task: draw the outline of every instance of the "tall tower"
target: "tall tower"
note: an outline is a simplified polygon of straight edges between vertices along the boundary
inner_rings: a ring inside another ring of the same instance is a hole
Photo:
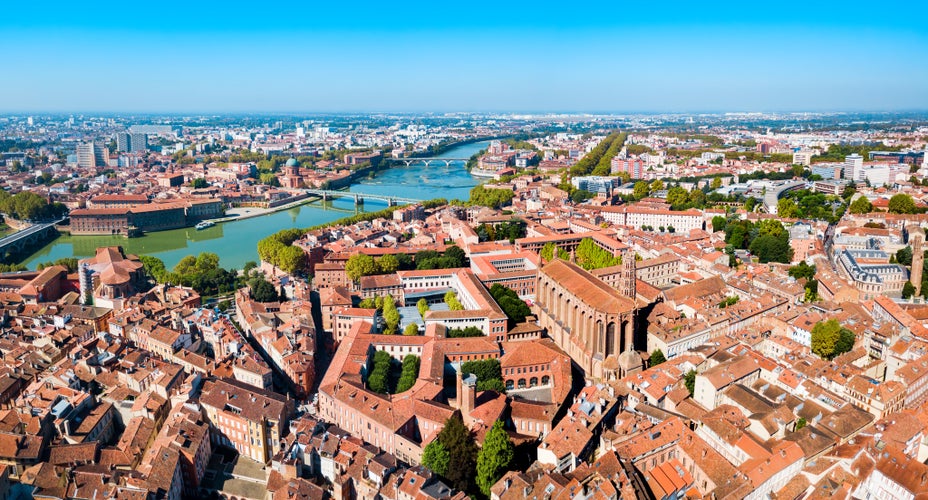
[[[623,295],[633,300],[636,300],[636,264],[635,253],[629,246],[622,254],[621,286],[620,291]]]
[[[925,237],[923,230],[917,226],[911,226],[908,228],[909,236],[909,242],[912,248],[912,257],[910,281],[915,288],[915,295],[921,295],[921,288],[923,267],[924,255],[923,245]]]

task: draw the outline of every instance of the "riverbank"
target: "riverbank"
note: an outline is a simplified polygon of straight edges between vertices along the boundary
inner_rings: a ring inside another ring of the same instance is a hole
[[[33,269],[39,263],[67,257],[85,258],[93,256],[97,248],[108,246],[122,246],[127,254],[150,255],[160,258],[170,269],[185,256],[208,252],[218,254],[222,267],[240,269],[245,262],[258,260],[256,244],[260,240],[283,229],[312,227],[331,224],[338,220],[352,217],[361,213],[374,212],[387,208],[387,204],[376,199],[367,199],[364,205],[356,206],[350,197],[330,199],[324,202],[316,196],[269,209],[248,207],[240,207],[212,221],[221,223],[200,231],[192,227],[146,234],[136,238],[109,235],[93,236],[62,235],[29,255],[19,257],[17,262]],[[368,170],[347,187],[347,192],[363,195],[400,196],[424,200],[438,199],[467,199],[472,188],[479,183],[479,179],[469,174],[464,167],[464,162],[453,162],[448,165],[392,165],[387,168],[378,168],[372,179]],[[488,145],[485,140],[471,142],[446,151],[441,155],[451,158],[468,157]]]

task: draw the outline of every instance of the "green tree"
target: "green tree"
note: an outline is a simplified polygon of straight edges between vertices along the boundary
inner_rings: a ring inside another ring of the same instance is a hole
[[[418,335],[419,331],[418,326],[416,323],[409,323],[404,330],[403,335],[408,336],[413,336]]]
[[[417,308],[421,316],[424,318],[427,311],[428,313],[429,310],[429,306],[426,300],[427,299],[421,298],[417,303]]]
[[[864,196],[860,196],[850,204],[848,209],[851,214],[866,214],[872,212],[872,203]]]
[[[377,266],[380,273],[387,274],[393,273],[399,269],[399,260],[395,255],[391,254],[387,254],[377,259]]]
[[[400,314],[395,304],[394,298],[390,295],[386,295],[383,299],[383,304],[382,308],[383,312],[383,317],[386,324],[385,334],[396,334],[400,320]]]
[[[917,209],[914,201],[912,197],[903,193],[899,193],[890,198],[888,205],[888,210],[890,213],[905,214],[909,214],[916,213]]]
[[[839,336],[838,340],[835,344],[835,348],[833,356],[837,356],[844,353],[852,351],[856,340],[856,336],[853,331],[842,327],[839,332]]]
[[[494,298],[508,318],[511,326],[525,321],[526,316],[530,315],[531,311],[527,304],[519,298],[516,292],[500,284],[497,283],[492,285],[489,291],[492,297]]]
[[[801,417],[796,421],[795,429],[793,430],[798,431],[807,425],[807,422],[805,418]]]
[[[717,177],[714,177],[710,184],[710,189],[712,190],[716,190],[722,187],[722,182],[721,178]]]
[[[713,232],[724,231],[727,224],[727,219],[721,215],[713,216],[712,221],[711,220]]]
[[[422,464],[436,474],[443,477],[447,476],[450,459],[450,455],[447,450],[437,438],[426,446],[423,451]]]
[[[645,198],[649,195],[650,189],[649,184],[644,181],[638,181],[634,184],[633,191],[633,197],[637,200]]]
[[[276,254],[277,267],[289,274],[293,274],[306,267],[307,255],[303,250],[296,246],[282,246]]]
[[[448,463],[444,477],[450,482],[452,487],[461,491],[472,491],[476,470],[477,447],[473,433],[465,426],[459,414],[455,413],[447,419],[443,428],[436,438],[448,452],[449,458]]]
[[[815,325],[811,333],[811,350],[816,354],[823,358],[830,358],[834,351],[834,346],[838,339],[840,327],[836,320],[832,319],[824,322],[820,322]]]
[[[898,250],[895,255],[896,261],[900,264],[906,266],[911,266],[913,254],[911,246],[907,246]]]
[[[346,263],[345,270],[348,277],[355,282],[359,281],[361,277],[376,274],[379,272],[379,268],[373,258],[368,255],[359,253],[351,256]]]
[[[444,257],[448,259],[448,263],[451,264],[449,268],[467,267],[467,260],[465,251],[456,245],[452,245],[447,247],[444,253]]]
[[[274,286],[261,275],[251,279],[249,286],[252,299],[258,302],[276,302],[279,296]]]
[[[412,353],[403,358],[401,374],[397,383],[397,387],[395,393],[398,394],[408,390],[414,386],[418,375],[420,363],[420,358]]]
[[[280,187],[280,183],[279,180],[275,174],[270,172],[266,173],[261,173],[259,177],[259,181],[263,184],[273,187]]]
[[[691,396],[694,394],[695,389],[695,385],[696,371],[694,370],[689,370],[684,376],[684,383]]]
[[[796,217],[799,211],[799,208],[793,200],[789,198],[784,198],[779,200],[777,213],[780,217],[787,218],[792,218]]]
[[[448,306],[450,311],[456,311],[463,310],[464,306],[459,301],[456,294],[453,290],[449,290],[444,297],[444,301]]]
[[[486,434],[483,446],[477,455],[476,472],[476,482],[483,495],[489,497],[491,488],[505,473],[511,465],[514,455],[514,446],[508,435],[504,429],[501,421],[497,420]]]
[[[788,270],[788,275],[796,279],[801,279],[812,280],[816,273],[816,266],[809,266],[805,261],[801,261],[800,263],[795,266],[790,267]]]
[[[652,181],[649,186],[649,192],[652,193],[663,190],[665,186],[662,180],[658,179],[657,179],[653,181]]]
[[[902,292],[902,298],[905,299],[911,298],[915,293],[915,287],[910,281],[906,281],[903,287]]]
[[[650,366],[653,367],[665,362],[666,360],[665,356],[660,349],[655,349],[650,355]]]
[[[683,187],[675,186],[669,189],[667,193],[667,202],[670,203],[673,210],[681,210],[686,207],[689,201],[689,194]]]
[[[207,188],[209,185],[205,178],[196,178],[192,180],[190,184],[192,188],[196,189],[200,189]]]

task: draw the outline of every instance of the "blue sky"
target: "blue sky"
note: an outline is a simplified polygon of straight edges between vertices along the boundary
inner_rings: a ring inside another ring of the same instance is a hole
[[[928,2],[888,0],[877,4],[852,1],[710,2],[434,2],[207,2],[189,1],[133,2],[104,0],[95,2],[7,2],[0,17],[0,52],[3,63],[0,84],[0,111],[304,112],[321,111],[654,111],[926,110],[928,99]]]

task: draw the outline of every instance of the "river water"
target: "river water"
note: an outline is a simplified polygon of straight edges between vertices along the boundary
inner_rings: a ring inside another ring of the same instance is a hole
[[[386,203],[375,200],[366,200],[363,206],[356,208],[352,199],[340,198],[325,203],[318,201],[283,211],[243,220],[223,223],[204,230],[189,228],[150,233],[138,238],[127,238],[120,236],[78,236],[62,235],[34,253],[21,263],[32,269],[39,263],[66,257],[92,257],[97,247],[121,245],[127,253],[150,255],[161,258],[170,269],[183,257],[204,252],[215,252],[220,258],[220,265],[227,268],[240,268],[249,260],[257,261],[257,241],[280,230],[288,228],[304,228],[336,220],[363,211],[375,211],[386,208]],[[387,195],[425,200],[434,198],[467,199],[471,188],[478,184],[480,180],[467,173],[464,161],[456,161],[447,166],[432,163],[427,167],[422,163],[415,163],[407,167],[402,164],[380,172],[375,177],[361,180],[348,189],[353,192]],[[489,145],[488,140],[455,147],[438,156],[446,158],[467,158]]]

